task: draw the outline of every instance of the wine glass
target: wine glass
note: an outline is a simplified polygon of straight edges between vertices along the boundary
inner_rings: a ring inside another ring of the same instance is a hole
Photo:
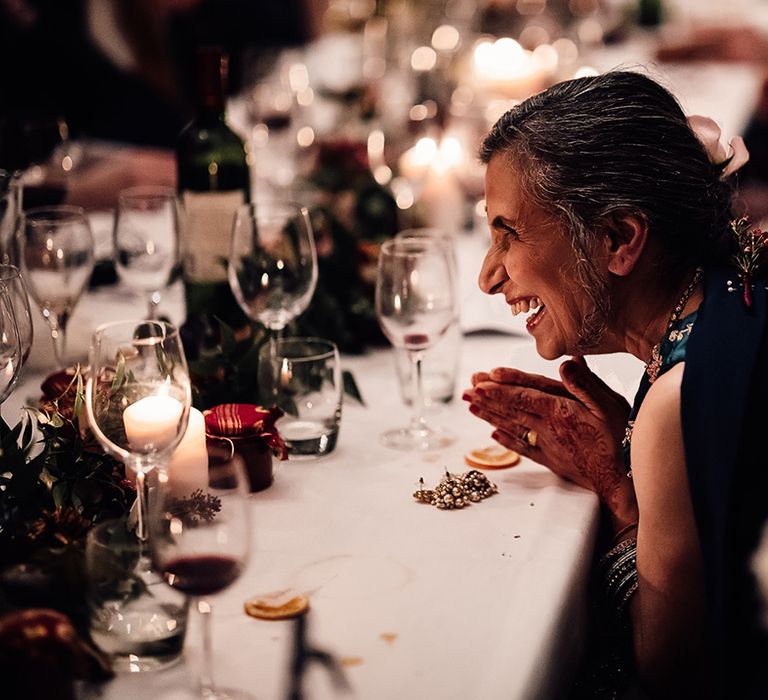
[[[440,340],[425,352],[422,362],[422,383],[425,407],[452,400],[455,389],[456,375],[460,358],[461,340],[460,306],[458,285],[459,275],[454,235],[445,229],[434,227],[422,227],[403,230],[396,234],[395,239],[417,239],[424,238],[435,239],[447,247],[452,267],[451,274],[457,285],[457,292],[455,296],[455,316],[447,330]],[[405,349],[395,347],[394,352],[395,365],[401,389],[406,405],[412,405],[412,364]]]
[[[21,210],[22,194],[21,173],[17,171],[7,171],[0,168],[0,264],[18,263],[18,243],[17,236],[18,216]]]
[[[430,427],[425,420],[421,365],[424,353],[442,337],[455,317],[455,293],[453,267],[448,249],[439,241],[426,237],[394,239],[383,244],[380,250],[375,297],[377,317],[384,333],[396,348],[405,348],[412,364],[413,412],[410,426],[386,431],[381,439],[386,446],[404,450],[426,450],[448,446],[455,438],[448,430]]]
[[[33,340],[33,323],[26,286],[19,270],[16,266],[0,264],[0,288],[6,289],[15,315],[21,347],[21,366],[25,364],[30,352]]]
[[[169,283],[178,263],[179,219],[177,199],[174,190],[158,187],[135,187],[119,192],[114,227],[114,247],[117,272],[123,282],[146,297],[148,303],[147,318],[155,318],[162,292]]]
[[[67,324],[72,312],[89,281],[94,265],[94,242],[89,223],[82,208],[65,205],[30,209],[24,213],[22,252],[22,271],[32,296],[38,305],[51,330],[56,363],[60,367],[65,365],[65,336]]]
[[[250,552],[250,532],[247,482],[241,458],[228,448],[209,446],[208,488],[195,493],[195,498],[180,499],[168,485],[166,475],[160,474],[158,497],[152,510],[150,548],[153,564],[162,575],[167,584],[192,597],[194,606],[202,617],[202,661],[198,679],[200,696],[207,699],[248,698],[247,694],[229,689],[216,689],[214,682],[212,654],[211,619],[212,605],[206,597],[226,589],[240,576],[246,567]]]
[[[102,446],[121,460],[136,473],[138,522],[137,535],[144,542],[147,537],[147,474],[168,459],[186,431],[191,403],[191,382],[178,330],[171,324],[155,320],[115,322],[101,326],[93,333],[90,351],[90,364],[86,386],[86,410],[90,426]]]
[[[0,406],[10,394],[18,379],[21,363],[22,354],[21,343],[10,293],[6,287],[0,285]],[[1,432],[3,423],[0,419],[0,430]]]
[[[275,203],[245,205],[239,208],[234,219],[228,269],[228,279],[234,295],[244,312],[254,321],[259,321],[272,331],[270,342],[274,350],[274,339],[290,321],[306,309],[315,290],[318,274],[317,258],[311,223],[307,209],[296,205]]]

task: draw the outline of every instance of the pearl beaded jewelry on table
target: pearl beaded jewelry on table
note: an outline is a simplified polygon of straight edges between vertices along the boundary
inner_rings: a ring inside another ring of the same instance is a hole
[[[445,475],[433,490],[425,489],[423,477],[419,481],[419,488],[413,493],[413,497],[420,502],[429,504],[441,509],[459,509],[489,497],[498,491],[497,486],[488,480],[486,476],[477,470],[472,469],[461,475],[450,474],[447,470]]]

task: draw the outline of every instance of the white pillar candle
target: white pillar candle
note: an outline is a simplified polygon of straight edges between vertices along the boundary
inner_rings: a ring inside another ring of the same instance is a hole
[[[130,445],[133,449],[141,451],[162,450],[176,439],[179,423],[183,410],[183,406],[178,400],[166,395],[146,396],[128,406],[123,413],[123,420],[127,438]]]
[[[466,216],[465,201],[465,195],[460,186],[454,172],[450,170],[431,169],[421,193],[418,199],[425,225],[451,232],[463,230]]]
[[[208,485],[208,455],[206,445],[205,423],[203,413],[192,407],[190,411],[188,427],[180,443],[173,453],[167,467],[168,485],[172,492],[180,497],[187,496],[198,489],[206,489]]]

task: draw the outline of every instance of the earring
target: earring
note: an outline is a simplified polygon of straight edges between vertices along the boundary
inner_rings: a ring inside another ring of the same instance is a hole
[[[419,481],[419,488],[413,493],[413,497],[419,501],[446,510],[463,508],[473,502],[478,502],[498,492],[497,486],[488,480],[486,476],[477,470],[473,469],[461,475],[456,475],[446,471],[439,484],[432,490],[425,489],[423,476]]]

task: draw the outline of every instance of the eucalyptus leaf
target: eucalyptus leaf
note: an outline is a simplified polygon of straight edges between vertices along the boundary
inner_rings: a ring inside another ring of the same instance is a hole
[[[237,343],[235,336],[234,330],[220,319],[217,316],[217,320],[219,324],[221,343],[221,352],[225,355],[230,355],[234,353],[236,349]]]
[[[66,501],[67,484],[65,482],[59,481],[52,486],[51,493],[54,504],[57,508],[63,507]]]
[[[345,369],[342,373],[344,393],[351,397],[363,406],[366,406],[365,402],[355,380],[354,376],[351,371]]]
[[[111,385],[111,391],[114,392],[122,386],[125,380],[125,358],[122,352],[119,350],[115,372],[115,376]]]
[[[54,428],[59,428],[63,427],[64,423],[63,417],[57,412],[52,415],[49,420],[49,425]]]
[[[75,416],[79,416],[82,414],[82,410],[84,406],[84,391],[83,376],[79,364],[76,373],[76,391],[73,412]]]

